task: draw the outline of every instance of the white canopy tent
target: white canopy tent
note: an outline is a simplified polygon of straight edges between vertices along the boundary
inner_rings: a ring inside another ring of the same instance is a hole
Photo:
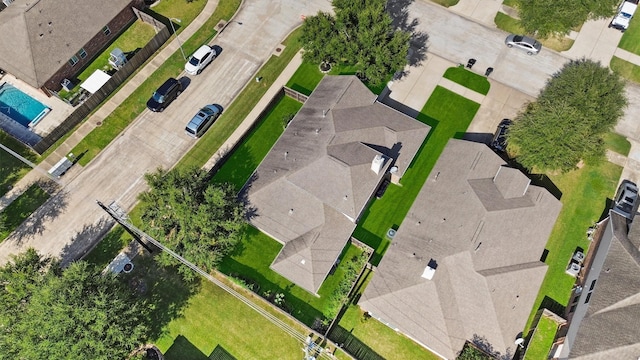
[[[111,77],[111,76],[101,70],[97,70],[79,86],[84,89],[93,94],[101,88]]]

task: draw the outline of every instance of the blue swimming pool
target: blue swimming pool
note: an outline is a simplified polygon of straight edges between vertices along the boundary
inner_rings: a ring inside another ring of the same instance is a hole
[[[6,82],[0,85],[0,112],[6,115],[27,128],[34,125],[46,115],[51,110],[35,99]]]

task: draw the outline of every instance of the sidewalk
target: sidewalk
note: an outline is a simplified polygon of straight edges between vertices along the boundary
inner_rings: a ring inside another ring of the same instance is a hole
[[[51,154],[41,162],[38,166],[46,171],[64,157],[86,136],[97,127],[97,123],[102,121],[110,115],[112,111],[128,98],[138,87],[142,83],[152,74],[172,55],[180,49],[180,41],[174,36],[172,40],[141,69],[122,86],[116,94],[107,101]],[[0,212],[2,211],[36,181],[47,178],[42,172],[34,169],[16,183],[10,191],[0,198]],[[200,29],[211,16],[218,5],[218,0],[208,0],[201,13],[179,34],[183,39],[187,39]],[[77,164],[68,171],[70,172],[59,180],[65,184],[79,173],[83,169]]]

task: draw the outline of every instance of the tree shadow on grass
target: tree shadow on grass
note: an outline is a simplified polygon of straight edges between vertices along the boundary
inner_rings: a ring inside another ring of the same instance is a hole
[[[260,285],[259,295],[263,296],[265,292],[269,292],[274,295],[278,293],[285,294],[284,301],[291,308],[291,315],[311,327],[316,317],[322,317],[323,315],[320,309],[316,309],[306,301],[295,296],[291,292],[295,285],[291,283],[283,287],[273,282],[256,269],[238,262],[231,258],[224,260],[224,265],[220,266],[219,271],[228,276],[236,277],[240,275],[245,279]]]
[[[189,283],[185,282],[174,266],[162,266],[155,260],[154,256],[145,252],[134,258],[134,270],[128,274],[121,274],[123,279],[147,301],[155,305],[149,319],[149,339],[156,339],[163,335],[168,324],[175,319],[182,316],[184,308],[188,305],[188,300],[200,290],[201,280],[199,279]]]
[[[182,335],[178,335],[175,339],[173,343],[169,349],[165,352],[164,357],[167,360],[208,360],[209,358],[203,353],[185,337]]]

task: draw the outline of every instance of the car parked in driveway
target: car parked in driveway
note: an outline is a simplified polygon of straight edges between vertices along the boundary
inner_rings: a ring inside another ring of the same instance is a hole
[[[624,179],[620,184],[613,202],[612,211],[632,221],[637,212],[640,204],[638,200],[638,188],[636,184],[629,180]]]
[[[202,45],[199,49],[194,52],[189,58],[187,63],[185,65],[185,70],[188,74],[193,75],[197,75],[215,58],[217,54],[215,50],[211,47],[207,45]]]
[[[506,140],[506,136],[509,127],[513,122],[509,119],[503,119],[498,126],[491,143],[491,148],[498,152],[502,152],[506,151],[507,144]]]
[[[147,102],[147,108],[155,112],[162,112],[182,91],[182,84],[177,79],[173,78],[169,78],[155,91],[151,97]]]
[[[609,28],[615,28],[623,32],[627,30],[629,26],[631,20],[638,6],[638,0],[623,0],[619,6],[617,12],[615,16],[609,24]]]
[[[212,105],[207,105],[200,109],[196,115],[190,120],[185,129],[186,134],[194,138],[198,138],[204,134],[220,115],[222,112],[222,106],[215,104],[210,104]]]
[[[505,44],[510,48],[514,47],[521,50],[525,51],[529,55],[534,55],[540,52],[542,47],[541,43],[534,39],[523,35],[510,34],[505,40]]]

